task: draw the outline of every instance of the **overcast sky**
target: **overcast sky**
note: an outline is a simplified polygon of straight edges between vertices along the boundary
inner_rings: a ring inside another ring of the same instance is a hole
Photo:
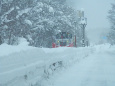
[[[87,23],[88,23],[86,27],[86,29],[89,39],[94,42],[98,42],[99,40],[100,34],[103,33],[107,33],[109,30],[110,24],[107,18],[108,12],[109,9],[110,11],[111,7],[111,3],[115,2],[113,1],[115,0],[67,0],[69,5],[71,5],[75,10],[79,10],[79,9],[83,8],[85,12],[85,16],[87,17]]]

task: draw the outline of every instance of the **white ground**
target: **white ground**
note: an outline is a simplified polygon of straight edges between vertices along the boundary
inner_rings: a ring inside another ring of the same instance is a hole
[[[110,47],[110,45],[108,44],[89,47],[83,48],[57,48],[53,49],[41,48],[29,47],[26,42],[22,42],[20,45],[16,46],[10,46],[6,44],[4,44],[0,45],[0,86],[115,86],[115,78],[114,80],[115,74],[115,46]],[[62,61],[63,65],[57,64],[55,67],[51,64],[56,63],[60,61]],[[56,70],[53,69],[57,68],[56,69]]]
[[[72,67],[66,72],[62,75],[57,78],[54,83],[54,86],[115,86],[115,48],[114,46],[114,50],[110,51],[112,50],[107,50],[101,51],[91,55],[87,58],[77,64],[76,64]]]

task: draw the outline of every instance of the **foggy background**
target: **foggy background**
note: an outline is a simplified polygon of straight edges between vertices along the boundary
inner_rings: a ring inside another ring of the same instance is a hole
[[[75,10],[81,10],[79,9],[83,8],[85,12],[85,15],[87,18],[86,35],[87,33],[89,40],[90,38],[90,42],[94,43],[98,43],[99,41],[99,40],[103,39],[103,37],[101,38],[102,35],[107,33],[109,31],[110,25],[110,24],[107,18],[108,14],[108,12],[111,8],[111,3],[115,2],[113,1],[115,0],[67,0],[67,3],[72,6]]]

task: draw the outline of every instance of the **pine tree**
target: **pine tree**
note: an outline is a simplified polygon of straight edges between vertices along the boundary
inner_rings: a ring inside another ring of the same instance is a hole
[[[111,4],[112,6],[111,10],[109,10],[109,14],[108,18],[111,24],[111,29],[109,34],[108,35],[108,39],[109,41],[112,45],[115,44],[115,4]]]

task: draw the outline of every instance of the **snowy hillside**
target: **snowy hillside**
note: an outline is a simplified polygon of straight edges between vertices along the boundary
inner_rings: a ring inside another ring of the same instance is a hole
[[[106,45],[102,45],[90,47],[82,48],[68,48],[64,47],[51,49],[47,48],[40,48],[30,47],[23,43],[17,46],[12,46],[5,44],[0,45],[0,51],[3,53],[0,53],[0,86],[36,86],[42,86],[51,85],[51,77],[56,76],[54,75],[70,68],[77,63],[82,62],[82,60],[83,60],[89,57],[92,54],[97,52],[95,51],[101,52],[101,51],[110,49],[112,50],[108,44]]]

